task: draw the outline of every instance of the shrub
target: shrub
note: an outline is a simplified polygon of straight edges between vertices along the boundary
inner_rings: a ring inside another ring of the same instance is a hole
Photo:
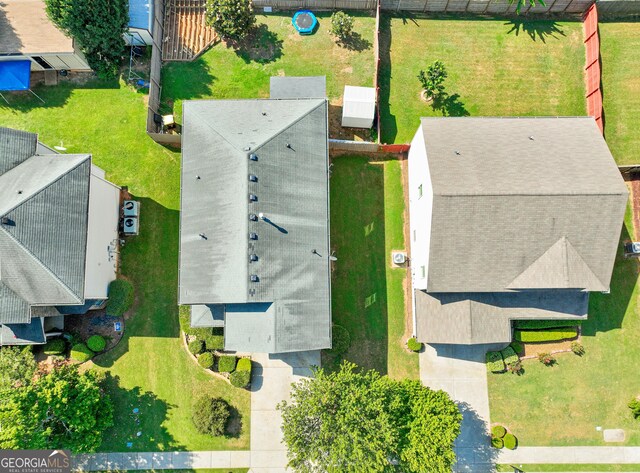
[[[215,334],[216,333],[212,333],[201,338],[199,337],[205,344],[206,350],[211,351],[224,349],[224,336]]]
[[[206,5],[206,22],[210,26],[225,39],[235,40],[239,40],[245,37],[256,21],[254,11],[250,0],[207,0]]]
[[[491,439],[491,443],[494,448],[501,449],[504,447],[504,442],[502,438],[492,437]]]
[[[507,365],[520,361],[518,356],[511,346],[509,346],[501,350],[501,354],[504,360],[504,363]]]
[[[205,345],[203,341],[198,339],[195,339],[190,342],[188,346],[189,350],[192,354],[197,355],[201,354],[204,350],[205,349]]]
[[[347,329],[340,325],[333,324],[332,329],[332,348],[326,351],[335,356],[339,356],[345,353],[349,349],[351,342],[350,338],[350,334]]]
[[[533,343],[557,341],[574,338],[577,336],[577,327],[567,328],[567,329],[536,331],[525,331],[515,330],[515,339],[520,342],[527,343]]]
[[[43,351],[45,355],[59,355],[64,352],[66,348],[66,342],[62,339],[54,339],[48,341],[44,346]]]
[[[353,27],[353,18],[345,12],[341,11],[336,11],[331,16],[331,33],[336,36],[339,40],[343,41],[349,37],[352,33]]]
[[[72,359],[83,363],[91,359],[94,355],[94,354],[85,343],[77,343],[71,348],[70,355]]]
[[[581,324],[583,320],[577,319],[579,320],[516,320],[514,323],[515,328],[522,330],[535,330],[551,328],[566,327],[573,327]]]
[[[503,438],[507,432],[505,427],[501,425],[496,425],[491,429],[491,433],[493,437],[499,438]]]
[[[539,353],[538,356],[539,361],[546,366],[551,366],[555,364],[556,360],[554,356],[548,353]]]
[[[507,433],[504,437],[503,439],[504,443],[504,447],[511,450],[515,449],[517,446],[517,439],[513,434],[509,433]]]
[[[407,340],[407,346],[411,351],[416,352],[420,352],[424,346],[423,343],[417,341],[415,337],[412,337]]]
[[[240,358],[237,363],[236,370],[237,371],[246,371],[251,372],[252,369],[251,360],[250,358]]]
[[[209,352],[204,352],[198,356],[198,362],[203,368],[208,369],[212,369],[214,364],[214,358],[213,353]]]
[[[583,345],[579,342],[575,341],[571,343],[571,349],[573,353],[579,356],[583,356],[585,354],[585,350]]]
[[[444,64],[440,61],[436,61],[429,66],[426,71],[422,70],[419,71],[418,78],[427,96],[435,98],[441,95],[444,91],[444,81],[448,75]]]
[[[119,317],[123,315],[132,305],[134,298],[134,292],[133,285],[128,281],[121,279],[116,279],[110,283],[108,293],[108,300],[106,310],[107,315]]]
[[[523,353],[524,347],[522,343],[517,341],[512,341],[510,345],[509,346],[513,349],[515,353],[519,355]]]
[[[230,406],[226,401],[220,398],[202,397],[195,403],[192,416],[192,420],[197,431],[203,434],[208,434],[214,436],[219,436],[225,433],[226,426],[230,416]]]
[[[486,357],[486,362],[489,370],[495,373],[505,372],[505,367],[504,362],[502,356],[500,352],[487,352]]]
[[[97,335],[92,335],[87,341],[86,343],[89,349],[97,353],[103,351],[106,347],[106,341],[103,336]]]
[[[242,370],[242,371],[236,369],[235,371],[230,374],[230,383],[234,386],[240,388],[244,388],[250,383],[251,375],[251,371]]]
[[[229,373],[233,372],[236,366],[236,357],[232,355],[224,355],[219,357],[218,364],[218,371],[220,372]]]
[[[634,417],[636,420],[640,415],[640,400],[637,396],[629,402],[628,406],[631,410]]]
[[[519,360],[510,363],[507,365],[507,369],[510,373],[519,375],[523,374],[524,371],[521,363]]]

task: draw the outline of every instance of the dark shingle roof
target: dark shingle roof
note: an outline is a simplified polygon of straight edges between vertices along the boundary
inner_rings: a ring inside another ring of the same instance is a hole
[[[225,320],[227,348],[241,350],[283,352],[328,347],[330,343],[330,305],[329,282],[327,105],[325,100],[307,99],[303,100],[238,100],[185,102],[182,172],[179,302],[183,304],[212,304],[273,303],[269,333],[262,333],[262,341],[243,336],[248,330],[256,311],[241,311],[232,322],[228,307]],[[261,214],[267,218],[251,221],[248,216]],[[249,233],[257,233],[257,241],[250,238]],[[250,195],[255,195],[258,201],[250,202]],[[251,282],[251,275],[256,275],[259,281]],[[256,255],[258,261],[251,261],[251,255]]]

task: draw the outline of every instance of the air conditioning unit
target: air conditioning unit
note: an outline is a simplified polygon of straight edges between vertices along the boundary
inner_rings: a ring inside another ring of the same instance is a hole
[[[636,256],[640,256],[640,242],[629,242],[624,245],[625,256],[629,257]]]
[[[123,233],[126,235],[137,235],[139,232],[139,221],[137,217],[125,217],[123,221]]]
[[[406,262],[406,253],[402,252],[392,252],[392,260],[394,264],[399,265],[404,265]]]
[[[140,203],[137,201],[129,200],[125,200],[123,204],[123,213],[124,217],[139,217]]]

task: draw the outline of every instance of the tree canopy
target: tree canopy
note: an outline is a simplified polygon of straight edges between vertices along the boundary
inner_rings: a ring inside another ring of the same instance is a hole
[[[22,387],[3,391],[0,400],[0,449],[69,449],[74,452],[94,452],[102,442],[103,432],[113,425],[113,404],[101,386],[102,377],[91,371],[80,373],[76,366],[56,366],[51,373],[39,377],[32,383]]]
[[[100,77],[107,78],[117,77],[125,49],[124,35],[128,30],[128,0],[45,0],[47,13],[52,22],[68,35],[76,40],[85,56],[89,65]]]
[[[530,8],[534,8],[536,4],[536,3],[544,7],[546,4],[544,0],[508,0],[510,4],[512,4],[516,3],[516,14],[520,14],[522,7],[526,5],[527,4],[529,4]]]
[[[355,365],[345,362],[337,372],[327,373],[321,369],[316,371],[314,378],[303,380],[293,385],[290,402],[282,402],[278,407],[282,411],[284,439],[288,449],[290,467],[299,472],[389,472],[393,471],[449,473],[455,460],[452,444],[460,431],[461,413],[445,392],[427,389],[418,381],[405,380],[398,381],[383,377],[374,371],[358,372]]]
[[[226,40],[232,40],[237,41],[243,39],[255,24],[256,20],[252,5],[251,0],[207,0],[206,7],[207,23],[219,34]]]
[[[0,391],[6,389],[24,386],[30,383],[36,370],[37,365],[30,347],[5,346],[0,349]]]

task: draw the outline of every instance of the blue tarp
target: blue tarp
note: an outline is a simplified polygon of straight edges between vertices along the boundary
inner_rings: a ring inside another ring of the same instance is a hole
[[[12,61],[0,61],[0,91],[20,91],[29,90],[30,86],[30,76],[31,60],[14,60]]]
[[[153,5],[153,0],[129,0],[129,27],[138,28],[150,31],[151,32],[152,27],[150,21],[150,11],[152,11]]]

